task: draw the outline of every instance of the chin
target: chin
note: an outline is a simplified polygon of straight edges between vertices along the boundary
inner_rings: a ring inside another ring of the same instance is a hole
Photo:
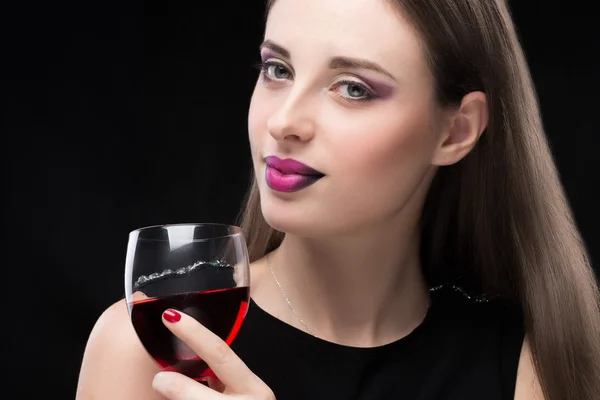
[[[292,201],[276,197],[271,194],[265,196],[261,196],[261,210],[266,222],[273,228],[284,233],[301,237],[316,238],[330,235],[332,226],[331,221],[326,218],[321,218],[322,212],[308,211],[306,205],[302,204],[302,201]]]

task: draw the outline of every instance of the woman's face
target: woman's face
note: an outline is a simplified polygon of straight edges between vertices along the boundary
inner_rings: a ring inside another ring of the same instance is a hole
[[[270,12],[261,51],[263,69],[253,94],[249,114],[249,133],[254,167],[261,196],[261,207],[267,222],[277,230],[311,237],[349,233],[397,219],[414,197],[419,197],[434,170],[432,159],[438,139],[435,129],[440,117],[433,95],[433,81],[417,36],[410,25],[383,0],[278,0]],[[312,168],[308,169],[284,159],[294,159]]]

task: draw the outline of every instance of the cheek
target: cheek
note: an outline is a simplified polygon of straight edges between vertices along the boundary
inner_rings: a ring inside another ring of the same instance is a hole
[[[338,150],[332,153],[338,156],[340,168],[347,170],[352,169],[353,174],[372,178],[377,180],[398,174],[409,173],[413,169],[417,169],[430,165],[430,158],[435,147],[435,141],[429,116],[422,112],[413,112],[389,117],[381,116],[357,123],[344,132],[340,133],[337,143]]]
[[[248,132],[252,154],[252,158],[256,157],[256,152],[264,150],[263,145],[266,139],[270,136],[268,126],[269,119],[276,113],[281,104],[282,100],[281,96],[275,96],[264,88],[259,80],[256,85],[250,101],[250,105],[248,111]]]
[[[389,114],[355,124],[345,132],[344,139],[341,134],[333,150],[327,152],[335,157],[335,175],[340,178],[339,185],[335,190],[336,203],[342,204],[346,208],[343,213],[362,213],[364,218],[377,218],[371,214],[388,215],[397,211],[420,185],[431,165],[430,161],[435,147],[435,141],[429,116],[417,111],[399,115]],[[351,195],[359,192],[360,196]]]
[[[265,136],[267,133],[267,125],[268,119],[272,112],[269,105],[257,84],[257,86],[251,98],[248,115],[248,131],[253,160],[256,156],[256,151],[260,149]]]

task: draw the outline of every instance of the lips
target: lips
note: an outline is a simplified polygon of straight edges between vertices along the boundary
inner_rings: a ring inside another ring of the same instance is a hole
[[[324,174],[294,159],[281,159],[275,156],[270,156],[263,159],[267,165],[265,173],[266,182],[269,187],[276,191],[289,193],[298,191],[307,187],[315,183],[322,178]]]

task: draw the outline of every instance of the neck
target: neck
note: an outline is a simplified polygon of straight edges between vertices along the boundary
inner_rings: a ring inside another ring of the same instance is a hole
[[[310,239],[287,234],[280,247],[270,255],[270,263],[292,306],[314,335],[341,344],[359,347],[371,347],[389,343],[406,335],[422,322],[428,306],[429,293],[421,273],[418,237],[381,230],[378,234],[369,233],[350,237],[330,239]]]

